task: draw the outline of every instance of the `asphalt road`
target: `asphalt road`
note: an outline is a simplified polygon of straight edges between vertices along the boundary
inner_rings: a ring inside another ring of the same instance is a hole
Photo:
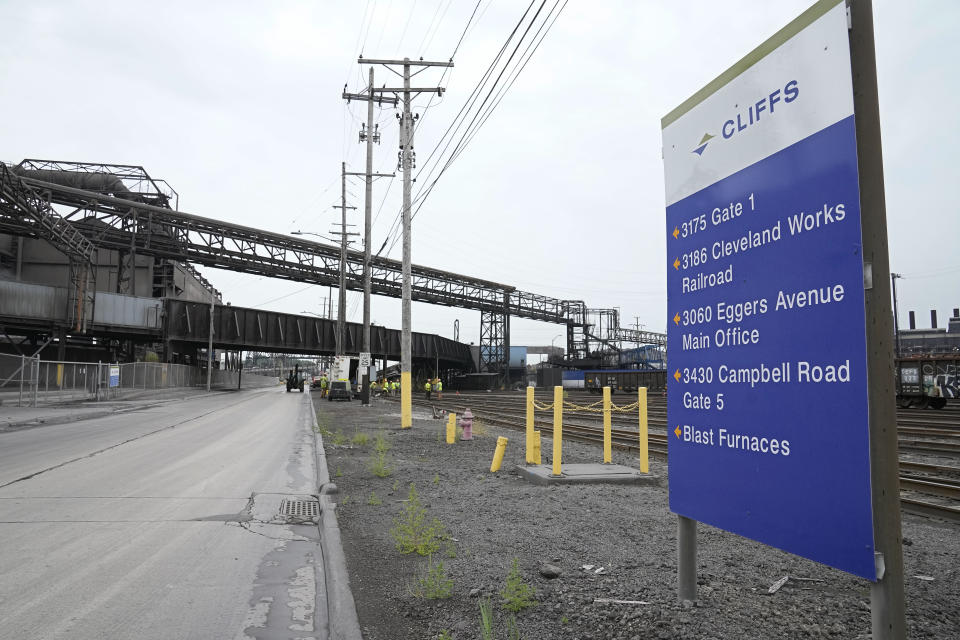
[[[206,396],[106,418],[0,433],[0,638],[32,639],[183,638],[325,638],[325,607],[316,612],[316,601],[324,602],[322,561],[316,526],[289,523],[277,515],[283,497],[305,497],[315,492],[315,470],[308,396],[272,388]]]

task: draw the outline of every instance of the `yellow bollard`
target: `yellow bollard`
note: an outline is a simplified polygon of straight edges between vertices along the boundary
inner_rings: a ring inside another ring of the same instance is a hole
[[[408,370],[407,372],[401,372],[401,386],[400,390],[401,400],[401,429],[412,428],[412,419],[411,374]]]
[[[508,438],[500,436],[497,440],[496,448],[493,460],[490,469],[491,472],[495,472],[499,470],[502,464],[508,439]]]
[[[447,444],[452,444],[455,442],[456,430],[456,413],[450,413],[446,427],[446,440]]]
[[[647,402],[647,387],[640,387],[638,391],[639,429],[639,455],[641,470],[644,473],[649,473],[648,442],[648,425]]]
[[[603,434],[604,441],[603,448],[603,464],[612,464],[612,438],[611,415],[611,390],[609,386],[605,386],[603,389]]]
[[[562,468],[561,464],[562,452],[562,425],[563,403],[563,390],[561,386],[554,386],[554,413],[553,436],[553,451],[552,476],[558,476],[562,475]]]
[[[538,430],[534,431],[533,444],[533,463],[537,465],[541,465],[542,461],[541,456],[541,432]]]
[[[526,451],[525,455],[527,464],[533,464],[534,457],[533,455],[534,411],[534,387],[528,386],[526,390],[526,437],[525,441]]]

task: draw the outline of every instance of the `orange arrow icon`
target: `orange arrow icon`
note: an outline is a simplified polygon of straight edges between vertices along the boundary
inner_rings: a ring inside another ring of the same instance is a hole
[[[673,319],[676,325],[679,325],[681,317],[680,316],[677,312]]]
[[[678,258],[674,261],[673,265],[678,271],[680,264],[680,263],[679,259]]]
[[[679,382],[681,375],[679,371],[679,369],[678,368],[675,372],[674,376],[677,382]]]
[[[674,431],[674,432],[679,440],[681,433],[681,431],[678,425]]]
[[[677,239],[679,234],[679,228],[677,227],[675,227],[675,229],[672,235],[673,235],[675,239]]]

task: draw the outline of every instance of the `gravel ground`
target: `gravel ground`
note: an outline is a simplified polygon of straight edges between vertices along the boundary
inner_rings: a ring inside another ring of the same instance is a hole
[[[479,602],[489,597],[495,613],[494,638],[510,638],[510,613],[502,609],[502,595],[514,558],[525,583],[535,589],[537,604],[516,614],[516,628],[525,640],[567,639],[728,638],[735,640],[781,638],[870,638],[869,584],[844,573],[704,525],[699,525],[699,601],[679,604],[676,597],[676,517],[667,509],[666,462],[653,460],[650,471],[662,479],[661,486],[573,485],[542,487],[525,483],[513,469],[523,462],[523,433],[482,426],[476,440],[448,445],[441,438],[445,424],[415,410],[413,429],[399,431],[399,404],[379,399],[366,409],[357,402],[332,404],[314,397],[332,480],[339,486],[338,518],[360,621],[366,640],[434,639],[446,630],[452,639],[481,638]],[[909,638],[960,639],[960,536],[955,526],[904,514],[907,615]],[[415,554],[403,555],[397,550],[390,530],[406,505],[411,482],[430,518],[437,518],[450,534],[450,544],[434,555],[452,582],[451,597],[431,600],[414,595],[417,576],[426,573],[427,560]],[[369,469],[378,432],[391,445],[387,457],[392,474],[379,479]],[[600,462],[599,448],[565,441],[564,462]],[[499,434],[510,438],[502,470],[494,475],[488,470]],[[614,462],[639,467],[631,456],[614,451]],[[768,594],[768,587],[784,576],[792,577],[775,594]],[[358,433],[366,433],[371,441],[362,447],[348,442]],[[544,578],[546,564],[559,569],[559,578]],[[603,603],[599,599],[643,601],[639,604]],[[544,463],[548,463],[551,441],[543,439]]]

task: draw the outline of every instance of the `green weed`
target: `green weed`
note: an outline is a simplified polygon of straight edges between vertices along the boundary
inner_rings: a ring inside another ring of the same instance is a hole
[[[494,640],[493,619],[493,610],[489,599],[480,599],[479,605],[481,626],[481,636],[482,640]]]
[[[442,541],[448,538],[445,528],[441,522],[435,518],[429,521],[425,507],[421,504],[414,484],[411,483],[407,501],[402,511],[394,520],[394,527],[390,530],[399,551],[404,554],[415,552],[422,556],[430,555],[439,550]]]
[[[369,438],[368,434],[362,432],[355,434],[351,441],[355,445],[361,447],[365,447],[369,442]]]
[[[431,555],[428,560],[428,565],[426,571],[418,578],[414,587],[413,592],[416,597],[423,598],[430,600],[449,598],[452,594],[453,580],[448,578],[446,571],[442,562],[434,563]]]
[[[505,588],[500,594],[503,600],[503,608],[514,613],[537,604],[535,597],[535,589],[524,581],[519,569],[519,563],[517,558],[513,558],[512,567],[507,577]]]
[[[439,485],[440,481],[440,478],[438,473],[434,476],[433,480],[433,484],[435,485]]]
[[[378,453],[386,453],[390,450],[391,446],[382,433],[378,433],[375,439],[374,444],[374,450]]]
[[[382,499],[378,496],[377,496],[376,492],[372,492],[368,499],[367,504],[371,506],[378,506],[382,505]]]
[[[371,460],[369,467],[369,469],[376,477],[383,478],[390,476],[393,471],[392,467],[388,463],[387,455],[385,451],[377,451]]]

